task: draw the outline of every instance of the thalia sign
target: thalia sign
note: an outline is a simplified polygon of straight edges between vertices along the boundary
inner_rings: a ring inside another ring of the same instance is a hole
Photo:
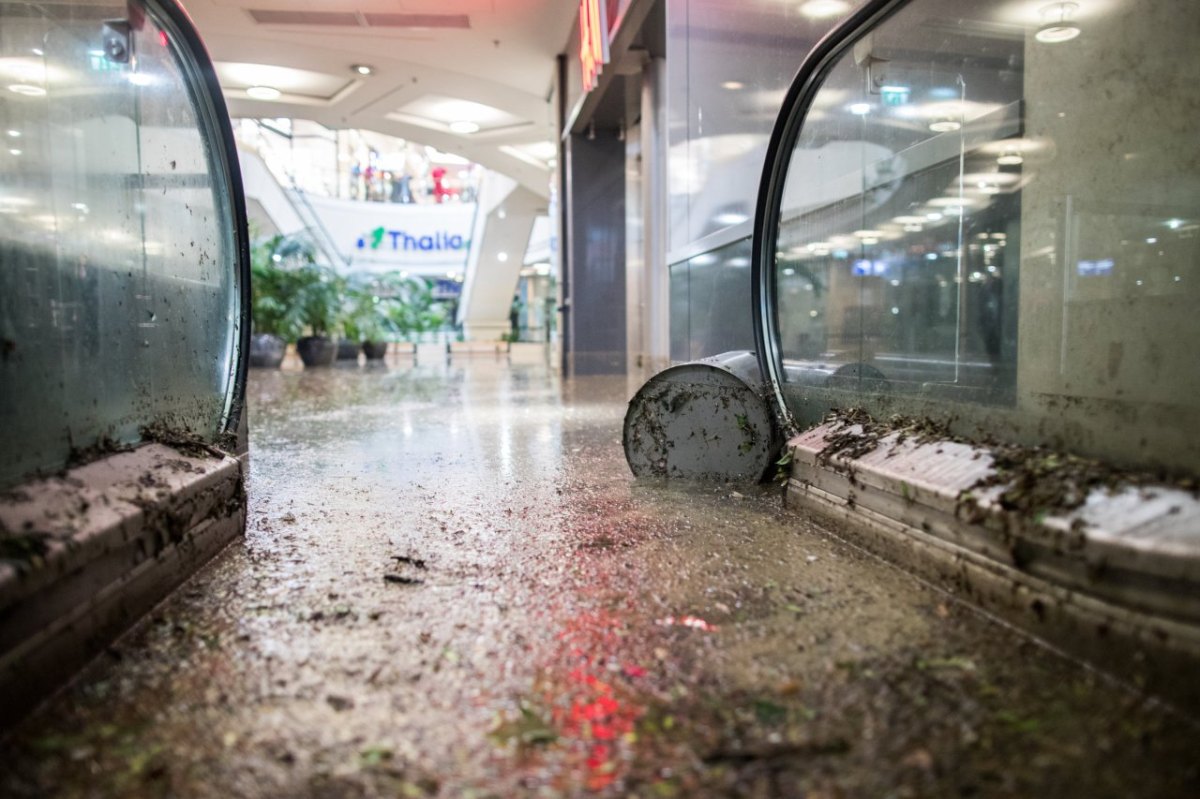
[[[422,251],[461,250],[470,243],[464,241],[463,236],[443,230],[430,234],[412,235],[403,230],[388,230],[381,226],[374,229],[367,234],[358,238],[356,245],[357,249],[386,250],[412,252]]]
[[[461,203],[429,204],[408,204],[354,201],[308,195],[311,206],[354,271],[383,271],[398,270],[430,275],[465,271],[475,213],[475,204]]]

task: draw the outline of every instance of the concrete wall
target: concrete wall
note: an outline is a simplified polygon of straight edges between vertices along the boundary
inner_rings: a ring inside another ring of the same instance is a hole
[[[1158,2],[1129,4],[1080,20],[1084,32],[1070,43],[1044,44],[1029,36],[1026,46],[1026,138],[1045,145],[1022,165],[1027,184],[1022,195],[1018,363],[1019,412],[1043,423],[1045,432],[1076,448],[1128,462],[1148,462],[1193,469],[1200,465],[1200,303],[1200,160],[1196,124],[1200,116],[1200,86],[1194,34],[1200,30],[1200,5]]]

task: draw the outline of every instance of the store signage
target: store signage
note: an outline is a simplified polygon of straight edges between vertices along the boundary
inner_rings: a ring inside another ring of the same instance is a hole
[[[353,271],[379,271],[400,270],[428,274],[464,271],[470,249],[476,206],[470,203],[411,204],[357,201],[308,195],[307,199],[315,215]]]
[[[443,230],[421,235],[414,235],[402,230],[390,230],[380,226],[357,238],[356,247],[360,251],[369,248],[373,250],[388,249],[395,251],[417,252],[421,251],[462,250],[465,245],[463,236]]]
[[[580,58],[583,92],[590,92],[595,86],[598,77],[609,60],[609,47],[605,0],[580,0],[579,10]]]

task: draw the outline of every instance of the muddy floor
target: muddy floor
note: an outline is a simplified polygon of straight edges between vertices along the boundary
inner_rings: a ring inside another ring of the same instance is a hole
[[[638,386],[625,378],[561,381],[542,365],[510,365],[487,356],[466,364],[253,373],[251,380],[252,461],[248,533],[0,746],[0,795],[18,797],[810,797],[1155,797],[1200,795],[1198,726],[1028,641],[834,538],[813,521],[782,510],[777,488],[640,484],[628,475],[619,441],[625,401]]]

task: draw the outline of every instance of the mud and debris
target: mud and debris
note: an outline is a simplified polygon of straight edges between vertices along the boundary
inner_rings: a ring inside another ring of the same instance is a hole
[[[175,425],[163,420],[156,420],[150,424],[142,427],[140,431],[142,441],[159,443],[169,446],[187,457],[199,458],[208,457],[227,457],[236,449],[236,436],[229,434],[220,435],[215,443],[210,441],[186,426]]]
[[[1200,794],[1198,723],[1051,652],[846,544],[812,519],[782,509],[776,487],[636,481],[622,456],[621,421],[628,389],[625,377],[562,380],[543,367],[488,361],[462,366],[254,373],[250,388],[251,440],[247,535],[168,600],[67,689],[0,742],[0,795],[18,797],[722,797],[1174,797]],[[387,574],[425,581],[411,586],[385,581]]]
[[[949,423],[928,417],[917,417],[893,415],[885,420],[877,419],[861,408],[834,408],[823,418],[822,424],[837,424],[834,434],[828,437],[826,446],[818,453],[818,463],[828,463],[836,456],[853,460],[877,449],[886,437],[895,435],[891,442],[893,446],[911,439],[919,443],[936,440],[949,441],[963,440],[951,434]]]
[[[132,444],[117,441],[110,433],[102,433],[89,445],[71,445],[64,467],[60,470],[64,473],[72,468],[90,463],[112,454],[127,451],[133,448]]]
[[[959,497],[960,513],[970,520],[977,515],[975,491],[998,486],[1003,488],[995,497],[1002,510],[1037,519],[1074,510],[1082,506],[1095,488],[1115,493],[1124,488],[1160,485],[1172,486],[1196,493],[1197,481],[1190,476],[1124,469],[1102,461],[1052,449],[998,442],[987,436],[973,438],[952,434],[952,420],[894,415],[884,420],[875,418],[861,408],[833,409],[821,422],[836,426],[817,457],[818,463],[830,464],[835,457],[853,461],[885,444],[894,447],[910,439],[918,443],[949,442],[969,444],[990,455],[994,470],[963,491]],[[849,471],[853,483],[853,464],[836,463],[837,468]]]
[[[6,530],[0,529],[0,561],[9,561],[15,563],[21,569],[25,569],[38,566],[49,548],[49,541],[52,537],[43,532],[10,532]]]

